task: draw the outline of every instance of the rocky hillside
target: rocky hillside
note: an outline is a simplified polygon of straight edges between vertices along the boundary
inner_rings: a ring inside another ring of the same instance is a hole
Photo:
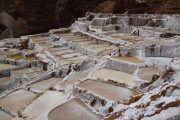
[[[94,12],[115,13],[171,13],[180,13],[180,4],[179,0],[147,0],[147,2],[139,3],[135,0],[0,0],[0,12],[4,12],[6,15],[6,17],[0,13],[1,18],[0,23],[0,38],[12,37],[16,37],[22,34],[31,34],[45,32],[51,29],[61,27],[66,27],[70,25],[76,18],[84,15],[88,11]],[[12,24],[3,24],[2,20],[6,20]],[[12,17],[11,20],[7,19],[7,16]],[[18,30],[21,29],[21,31],[13,32]],[[16,25],[13,24],[16,23]]]

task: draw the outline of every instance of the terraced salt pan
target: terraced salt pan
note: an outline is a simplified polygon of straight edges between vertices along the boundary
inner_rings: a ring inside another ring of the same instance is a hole
[[[44,45],[48,45],[48,43],[46,42],[37,42],[37,44],[42,45],[40,46]]]
[[[66,33],[56,34],[54,34],[61,37],[72,36],[73,36],[73,34],[69,32],[70,33]]]
[[[52,54],[55,55],[62,55],[67,54],[74,53],[74,51],[69,49],[65,50],[62,50],[53,52]]]
[[[22,51],[24,51],[24,52],[29,54],[34,53],[34,51],[30,49],[26,49]]]
[[[70,73],[71,74],[67,77],[66,77],[64,81],[59,83],[56,87],[58,89],[63,89],[69,87],[73,87],[73,83],[74,84],[79,81],[82,80],[88,76],[88,73],[86,72],[74,72]]]
[[[82,39],[80,37],[68,36],[64,36],[60,37],[64,40],[69,41],[77,40],[78,39]]]
[[[75,64],[79,63],[86,58],[88,57],[84,56],[77,56],[79,57],[74,57],[70,58],[60,61],[60,64],[63,65]]]
[[[107,51],[109,52],[105,52],[105,54],[109,54],[111,50],[115,48],[114,46],[106,45],[107,44],[101,45],[102,44],[97,44],[96,41],[87,39],[83,40],[74,39],[76,40],[73,41],[72,39],[72,41],[78,45],[82,46],[84,48],[95,49],[95,51],[100,52]]]
[[[67,41],[71,41],[75,42],[82,41],[87,41],[89,39],[82,37],[77,37],[71,36],[73,37],[64,37]]]
[[[81,54],[79,53],[71,53],[69,54],[61,55],[62,58],[67,59],[68,58],[81,56]]]
[[[75,72],[73,73],[72,73],[70,77],[68,77],[66,81],[63,82],[65,86],[66,85],[71,85],[78,81],[83,79],[88,76],[87,72]]]
[[[80,55],[82,56],[71,57],[73,58],[64,59],[67,61],[76,61],[76,60],[80,61],[88,57],[86,56]]]
[[[16,65],[6,64],[0,63],[0,71],[6,69],[14,68],[15,66]]]
[[[123,34],[121,33],[119,34],[114,34],[110,36],[116,38],[117,38],[128,41],[134,43],[136,43],[142,40],[141,39],[139,36],[137,36],[127,34]]]
[[[54,35],[56,35],[62,37],[70,37],[75,36],[70,32],[68,33],[59,33]]]
[[[146,40],[140,43],[139,42],[139,46],[142,46],[155,45],[153,44],[158,45],[171,44],[175,41],[173,40],[168,40],[158,39],[155,39],[151,40]]]
[[[7,85],[11,82],[11,78],[9,77],[4,77],[0,78],[0,86],[3,85]]]
[[[38,70],[40,71],[30,72],[32,73],[26,73],[27,76],[32,79],[37,78],[44,74],[46,71],[42,70]]]
[[[152,27],[142,26],[138,26],[138,28],[142,28],[144,30],[149,30],[155,32],[160,32],[174,34],[178,34],[179,36],[180,30],[170,30],[162,28],[156,27]]]
[[[88,41],[86,42],[91,41],[86,38],[82,39],[83,38],[79,39],[72,40],[72,42],[76,43],[83,42]]]
[[[105,50],[112,50],[116,47],[108,45],[107,46],[96,48],[98,49],[94,49],[98,52],[101,52]]]
[[[82,41],[77,43],[79,45],[87,45],[95,43],[94,41]]]
[[[23,112],[22,114],[29,117],[30,119],[35,120],[48,120],[48,114],[51,110],[67,101],[70,94],[69,93],[65,94],[64,94],[60,92],[52,91],[48,91],[46,92],[41,96],[34,101],[29,105],[26,108]]]
[[[22,77],[23,74],[31,72],[36,71],[39,69],[35,67],[31,67],[33,68],[28,68],[17,70],[11,72],[13,76],[14,75],[17,77]]]
[[[67,50],[69,49],[66,47],[60,47],[56,48],[50,47],[52,48],[48,48],[48,51],[52,52],[56,51]]]
[[[106,98],[110,100],[119,101],[124,102],[129,99],[129,98],[138,94],[136,91],[128,89],[128,88],[118,86],[103,82],[99,81],[89,80],[87,80],[83,82],[80,85],[80,87],[88,90],[96,94]]]
[[[47,39],[40,39],[33,41],[37,43],[47,42],[49,39],[49,37],[45,38]]]
[[[77,39],[82,37],[71,35],[62,35],[63,38],[72,39]]]
[[[72,40],[74,38],[76,39],[76,38],[85,38],[84,36],[73,35],[72,33],[70,36],[65,36],[65,37],[72,37]],[[64,35],[63,36],[64,36]]]
[[[160,70],[156,68],[152,68],[146,67],[148,68],[142,68],[138,71],[137,75],[140,79],[148,81],[152,81],[152,79],[153,75],[158,74],[159,74]]]
[[[20,110],[23,109],[25,107],[30,103],[31,103],[34,98],[36,98],[36,95],[33,93],[23,90],[19,90],[19,91],[14,92],[10,94],[4,98],[0,99],[0,107],[4,108],[4,109],[9,111],[13,113],[17,113],[19,109]]]
[[[43,42],[48,41],[49,37],[31,37],[32,41],[35,42]]]
[[[52,47],[52,44],[46,43],[38,43],[39,46],[43,47],[44,51],[45,50]]]
[[[179,71],[175,73],[173,77],[176,83],[180,83],[180,71]]]
[[[71,42],[80,41],[78,40],[82,41],[80,40],[84,41],[84,39],[71,37],[63,37],[64,39],[62,40],[66,40],[67,42]]]
[[[71,100],[59,106],[50,112],[48,116],[49,120],[100,120],[101,118],[102,117],[92,112],[90,108],[89,108],[82,102],[76,99],[71,99]]]
[[[124,83],[132,83],[133,82],[132,77],[133,79],[133,75],[131,74],[130,74],[123,72],[118,71],[110,69],[103,68],[103,69],[98,70],[91,76],[93,77],[100,78],[107,81],[110,80],[119,81],[117,82]]]
[[[77,43],[78,45],[85,45],[85,46],[89,46],[89,45],[94,44],[96,43],[96,41],[90,40],[87,38],[83,40],[78,40],[79,38],[76,39],[71,39],[71,40],[74,40],[75,43]],[[100,45],[100,44],[96,44],[96,45]],[[107,50],[107,46],[105,46]],[[110,47],[109,45],[108,47]],[[72,37],[73,38],[73,37]],[[80,38],[81,38],[81,37]]]
[[[88,45],[84,45],[84,47],[89,47],[87,48],[93,49],[98,48],[107,47],[107,45],[103,44],[92,44]]]
[[[91,44],[88,46],[83,46],[86,47],[95,51],[99,54],[104,55],[108,55],[106,54],[112,53],[110,52],[114,49],[116,49],[116,47],[107,45],[105,43],[104,45],[100,44]]]
[[[99,53],[99,54],[104,55],[108,55],[112,53],[112,49],[108,49],[110,50],[106,50]]]
[[[111,53],[113,49],[106,49],[103,51],[98,52],[98,54],[103,55],[107,55],[111,54]]]
[[[21,55],[15,55],[17,56],[9,57],[12,59],[19,60],[23,59],[22,60],[32,61],[36,58],[32,57],[25,57]]]
[[[16,49],[7,49],[9,50],[5,51],[5,54],[8,55],[13,55],[19,53],[20,51]]]
[[[71,36],[67,37],[63,37],[67,40],[65,41],[72,41],[76,43],[76,42],[85,41],[91,41],[89,39],[85,37],[74,36]]]
[[[45,92],[46,91],[51,87],[56,86],[54,85],[59,84],[57,83],[63,79],[61,78],[52,78],[47,80],[46,80],[36,83],[30,85],[29,87],[32,89],[37,90],[35,91]]]
[[[114,56],[111,58],[123,61],[131,62],[132,63],[138,64],[145,63],[143,61],[138,59],[137,57],[127,56]]]
[[[11,120],[13,117],[10,115],[0,110],[0,120]]]

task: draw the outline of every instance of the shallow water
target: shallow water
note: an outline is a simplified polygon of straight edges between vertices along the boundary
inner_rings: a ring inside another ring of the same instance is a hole
[[[143,80],[152,81],[152,79],[153,75],[157,74],[161,71],[159,69],[153,68],[143,68],[139,70],[138,74],[137,74],[139,78]]]
[[[132,83],[133,81],[132,80],[132,76],[133,78],[132,74],[130,74],[123,72],[110,69],[107,69],[105,68],[103,69],[98,70],[91,76],[95,77],[100,78],[107,81],[108,80],[110,79],[111,80],[117,81],[121,83]]]
[[[90,108],[89,108],[82,102],[76,99],[73,99],[59,106],[50,112],[48,116],[49,120],[98,120],[102,117],[98,115],[97,115],[90,110]]]
[[[96,94],[104,97],[110,100],[119,101],[127,100],[128,99],[133,96],[138,94],[139,93],[135,91],[124,87],[117,86],[107,83],[99,81],[87,80],[80,84],[80,88],[81,87],[90,91]]]

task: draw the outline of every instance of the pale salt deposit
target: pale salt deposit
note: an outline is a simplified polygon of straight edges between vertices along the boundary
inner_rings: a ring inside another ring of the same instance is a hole
[[[132,80],[133,76],[134,75],[123,72],[110,69],[109,69],[103,68],[105,69],[101,69],[96,71],[95,72],[92,76],[93,77],[100,78],[107,81],[110,80],[119,81],[117,82],[124,83],[132,83]]]

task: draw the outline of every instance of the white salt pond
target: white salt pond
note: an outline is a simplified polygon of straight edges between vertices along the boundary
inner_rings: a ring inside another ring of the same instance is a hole
[[[103,82],[99,81],[89,80],[87,80],[83,82],[80,85],[80,87],[88,90],[96,94],[104,97],[110,100],[119,101],[125,101],[129,99],[129,98],[138,94],[139,93],[135,91],[124,87],[118,86]]]
[[[180,83],[180,71],[179,71],[177,72],[173,75],[173,77],[176,83]]]
[[[13,113],[17,113],[19,109],[20,110],[24,108],[30,103],[32,102],[35,97],[36,99],[36,95],[33,93],[23,90],[19,90],[19,91],[14,92],[10,94],[4,98],[0,99],[0,107],[2,107],[7,110]]]
[[[63,79],[61,78],[53,78],[49,79],[39,82],[32,84],[29,86],[30,88],[38,91],[45,92],[46,91],[51,87],[56,86],[54,85],[59,84],[57,83]]]
[[[0,110],[0,120],[11,120],[13,117],[10,115]]]
[[[153,75],[158,74],[159,74],[160,70],[157,68],[152,68],[146,67],[148,68],[142,68],[138,71],[137,75],[140,79],[148,81],[152,81],[152,79]]]
[[[121,83],[132,83],[133,81],[132,80],[133,76],[134,75],[123,72],[110,69],[103,68],[103,69],[98,70],[91,76],[98,78],[100,78],[106,81],[111,80],[117,81]]]
[[[9,69],[15,67],[15,65],[8,64],[2,63],[0,63],[0,70]]]
[[[25,110],[23,111],[23,115],[28,116],[33,120],[48,120],[48,113],[55,108],[60,105],[67,101],[67,97],[68,98],[70,94],[69,93],[65,94],[61,93],[62,92],[52,91],[48,91],[46,92],[38,98],[31,103],[31,104],[27,106]]]
[[[4,77],[0,78],[0,86],[3,85],[1,86],[6,85],[7,85],[11,82],[11,78],[9,77]]]
[[[144,63],[143,61],[138,59],[137,57],[129,56],[115,56],[111,58],[119,60],[124,61],[125,61],[137,64]]]
[[[100,120],[101,118],[101,116],[94,113],[93,113],[91,109],[87,107],[84,103],[76,99],[72,99],[67,102],[59,106],[52,111],[50,112],[48,116],[49,120]]]

